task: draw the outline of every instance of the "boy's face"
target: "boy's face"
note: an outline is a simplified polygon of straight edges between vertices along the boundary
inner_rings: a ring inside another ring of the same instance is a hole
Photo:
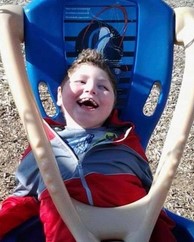
[[[63,90],[59,86],[58,93],[58,100],[57,104],[61,107],[64,113],[67,126],[75,128],[77,127],[90,128],[95,128],[100,127],[109,116],[113,108],[115,100],[115,97],[112,85],[106,72],[96,66],[89,64],[80,64],[76,69],[71,75],[64,85]]]

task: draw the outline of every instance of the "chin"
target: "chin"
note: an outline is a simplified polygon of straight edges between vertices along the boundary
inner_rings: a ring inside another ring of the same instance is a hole
[[[83,124],[82,122],[79,126],[86,129],[98,128],[102,126],[101,122],[100,124],[98,123],[92,122],[88,122],[86,123],[85,121]]]

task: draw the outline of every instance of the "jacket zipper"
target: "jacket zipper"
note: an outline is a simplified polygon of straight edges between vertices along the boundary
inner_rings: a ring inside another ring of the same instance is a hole
[[[85,155],[80,159],[78,159],[78,158],[71,148],[62,140],[60,136],[59,137],[57,133],[57,136],[54,137],[56,137],[58,142],[61,147],[65,147],[67,151],[68,150],[72,156],[72,158],[76,161],[78,165],[78,169],[81,182],[83,187],[85,191],[87,196],[88,202],[90,205],[94,205],[91,191],[86,181],[83,170],[82,163],[83,159]]]

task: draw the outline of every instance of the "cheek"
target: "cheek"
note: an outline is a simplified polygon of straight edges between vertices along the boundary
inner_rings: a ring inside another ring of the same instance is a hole
[[[76,101],[78,97],[78,90],[75,88],[69,87],[69,86],[63,91],[62,96],[62,103],[63,107],[69,110],[69,109],[73,108],[76,103]]]
[[[107,108],[111,109],[111,111],[114,107],[115,102],[115,98],[114,95],[109,95],[111,96],[107,97],[105,101],[106,103]]]
[[[73,86],[67,85],[65,86],[64,87],[62,93],[62,98],[63,100],[67,100],[67,99],[75,96],[76,92],[75,88],[71,87]]]

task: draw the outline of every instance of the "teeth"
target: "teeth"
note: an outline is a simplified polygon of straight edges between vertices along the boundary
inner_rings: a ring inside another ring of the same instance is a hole
[[[99,107],[98,106],[98,104],[91,98],[83,98],[79,100],[78,101],[79,106],[80,105],[91,106],[95,108]]]

